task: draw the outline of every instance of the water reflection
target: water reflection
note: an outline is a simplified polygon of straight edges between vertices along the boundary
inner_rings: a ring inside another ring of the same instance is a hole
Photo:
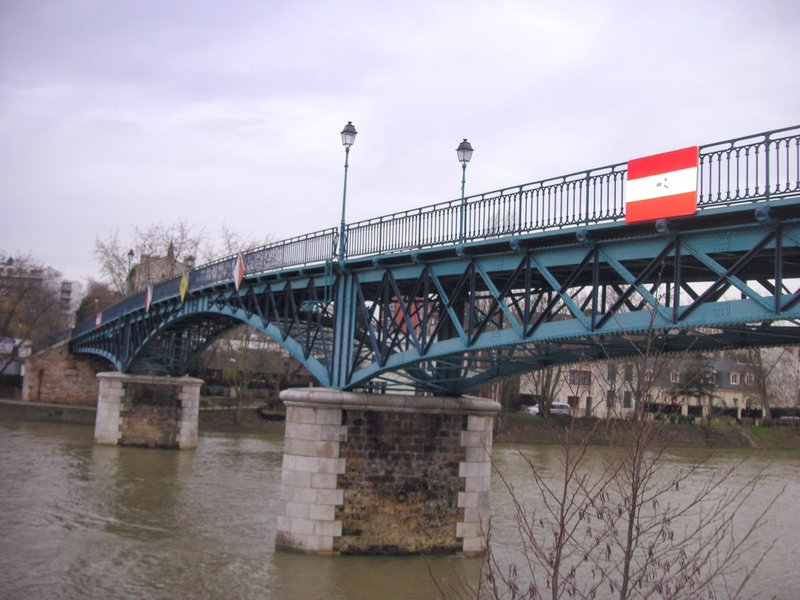
[[[473,578],[480,562],[456,557],[433,557],[427,561],[419,557],[318,557],[273,551],[283,443],[279,438],[225,434],[201,435],[197,450],[185,452],[94,446],[92,427],[0,421],[0,598],[250,598],[286,600],[328,597],[335,600],[429,598],[439,597],[428,573],[429,566],[442,586],[458,586],[459,578]],[[800,509],[795,501],[800,491],[800,462],[798,453],[759,453],[736,472],[742,482],[766,465],[764,493],[786,484],[789,488],[776,505],[760,537],[778,540],[776,549],[759,574],[758,588],[782,598],[793,598],[800,581],[792,559],[800,550]],[[506,560],[517,560],[517,545],[510,500],[495,476],[493,502],[495,542]],[[526,498],[534,498],[526,463],[514,448],[499,446],[494,450],[497,464]],[[558,457],[553,448],[529,446],[523,450],[546,474],[558,475]],[[668,453],[664,469],[678,469],[705,454],[683,449]],[[715,453],[704,466],[709,472],[722,470],[745,454],[728,451]],[[598,465],[608,448],[591,449]]]

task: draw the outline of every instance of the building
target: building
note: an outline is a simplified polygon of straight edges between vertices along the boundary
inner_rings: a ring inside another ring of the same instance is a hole
[[[59,306],[61,314],[61,328],[65,329],[69,329],[75,326],[75,321],[77,310],[83,298],[85,291],[85,287],[81,282],[62,280],[60,285]]]
[[[651,410],[663,410],[685,414],[707,414],[710,409],[729,409],[761,411],[763,407],[762,397],[765,392],[771,408],[797,406],[800,402],[800,351],[797,347],[761,348],[755,358],[746,351],[732,351],[701,355],[657,356],[628,361],[620,360],[553,367],[557,381],[553,387],[556,391],[554,401],[569,403],[576,416],[591,416],[603,418],[630,418],[635,410],[637,396]],[[538,401],[537,377],[534,373],[522,376],[520,390],[522,398],[532,404]]]
[[[174,246],[170,243],[165,256],[147,255],[142,255],[138,264],[132,266],[130,273],[131,283],[131,293],[136,293],[158,283],[173,278],[194,267],[194,259],[191,255],[183,261],[178,260],[175,255]]]

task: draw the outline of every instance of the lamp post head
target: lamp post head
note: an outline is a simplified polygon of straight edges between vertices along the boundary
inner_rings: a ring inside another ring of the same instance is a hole
[[[347,148],[353,145],[357,134],[356,128],[352,125],[352,122],[348,121],[341,133],[343,145]]]
[[[131,248],[127,254],[127,255],[129,262],[133,260],[134,256],[134,252]]]
[[[194,269],[195,265],[195,259],[193,255],[190,255],[186,258],[185,263],[186,266],[190,271]]]
[[[462,143],[461,142],[456,150],[459,162],[460,162],[464,165],[470,161],[473,151],[472,147],[465,137]]]

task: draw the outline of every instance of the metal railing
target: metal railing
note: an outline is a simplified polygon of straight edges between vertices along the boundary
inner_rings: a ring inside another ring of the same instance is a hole
[[[265,245],[243,254],[246,273],[250,276],[291,267],[319,264],[329,260],[336,252],[338,237],[338,229],[333,228]],[[237,255],[221,259],[195,269],[189,273],[189,290],[201,289],[219,283],[232,281]],[[101,325],[128,313],[145,307],[146,292],[143,290],[102,312],[100,321]],[[181,275],[152,286],[152,303],[179,295]],[[72,331],[72,338],[88,333],[98,326],[96,318],[79,323]]]
[[[465,206],[465,239],[475,241],[624,220],[625,216],[625,189],[627,162],[468,197]],[[800,192],[800,126],[796,126],[699,147],[698,210],[749,202],[773,199]],[[430,206],[396,213],[351,224],[347,228],[347,254],[349,258],[459,243],[461,199]]]
[[[463,238],[472,241],[515,236],[623,220],[625,216],[625,188],[627,162],[471,196],[463,203],[465,229]],[[698,210],[776,199],[800,193],[800,125],[700,146],[698,196]],[[462,199],[449,201],[353,223],[346,227],[345,257],[352,258],[457,244],[460,238]],[[263,246],[243,254],[247,276],[322,263],[336,258],[338,244],[338,228],[331,228]],[[232,280],[236,255],[197,268],[190,273],[189,290],[195,290]],[[140,292],[102,313],[102,324],[145,306],[145,292]],[[180,276],[153,286],[153,302],[179,295]],[[80,324],[73,329],[72,338],[95,329],[95,319]]]
[[[624,188],[627,162],[552,179],[525,184],[468,197],[464,205],[465,239],[471,241],[528,234],[534,232],[616,220],[624,218]],[[352,224],[347,227],[347,257],[352,257],[454,244],[458,243],[461,236],[460,228],[462,201],[458,199],[439,204],[392,214]]]

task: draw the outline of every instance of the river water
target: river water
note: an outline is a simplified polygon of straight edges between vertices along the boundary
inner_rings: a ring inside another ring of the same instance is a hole
[[[185,452],[93,446],[93,428],[84,426],[8,421],[0,421],[0,599],[90,598],[207,599],[246,598],[284,600],[322,598],[335,600],[439,598],[429,568],[441,584],[455,583],[459,577],[474,578],[480,560],[453,557],[339,557],[321,557],[274,551],[283,438],[252,434],[201,434],[197,449]],[[786,485],[757,538],[776,544],[750,588],[772,598],[800,599],[800,453],[757,453],[739,469],[732,485],[748,480],[757,470],[767,467],[758,492],[765,502]],[[517,560],[512,503],[497,476],[493,476],[494,535],[502,557]],[[519,482],[521,491],[530,480],[524,460],[512,446],[495,445],[495,461],[509,478]],[[523,449],[555,477],[557,449],[538,445]],[[676,450],[665,457],[667,468],[689,464],[700,456],[696,451]],[[705,468],[723,469],[744,455],[739,451],[717,452]]]

